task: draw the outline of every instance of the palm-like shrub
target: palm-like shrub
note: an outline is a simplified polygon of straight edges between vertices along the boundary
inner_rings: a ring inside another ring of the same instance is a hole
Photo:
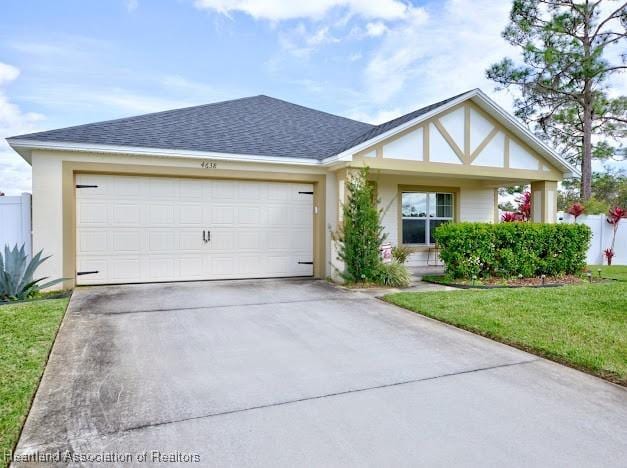
[[[405,246],[400,245],[393,247],[392,252],[392,256],[394,260],[400,264],[404,264],[412,253],[411,249]]]
[[[19,250],[16,244],[11,250],[7,244],[4,249],[4,255],[0,254],[0,300],[22,300],[31,297],[41,289],[49,287],[62,281],[64,279],[57,279],[42,284],[40,283],[48,278],[44,278],[33,279],[36,270],[48,257],[42,257],[42,251],[38,252],[33,258],[29,260],[23,244]]]
[[[390,287],[395,287],[400,288],[409,286],[411,280],[411,276],[407,268],[402,264],[395,261],[386,264],[381,263],[377,271],[376,283],[379,284]]]

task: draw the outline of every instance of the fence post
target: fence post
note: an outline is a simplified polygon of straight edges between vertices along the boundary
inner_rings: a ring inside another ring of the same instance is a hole
[[[32,245],[31,200],[31,193],[21,193],[21,222],[22,238],[24,241],[25,250],[29,257],[32,257]]]

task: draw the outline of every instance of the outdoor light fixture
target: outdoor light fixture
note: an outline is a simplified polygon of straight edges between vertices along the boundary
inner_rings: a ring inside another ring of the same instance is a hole
[[[472,275],[472,284],[474,287],[475,283],[476,279],[477,279],[477,275]]]
[[[546,275],[542,274],[541,277],[543,287],[545,285],[545,281]]]
[[[587,274],[586,274],[588,278],[590,283],[592,282],[592,274],[591,272],[587,272]]]
[[[601,271],[602,271],[600,268],[597,270],[599,278],[601,278]]]

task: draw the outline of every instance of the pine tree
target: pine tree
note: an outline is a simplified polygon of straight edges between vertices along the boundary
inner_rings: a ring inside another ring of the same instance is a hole
[[[592,159],[625,158],[621,140],[625,139],[627,124],[627,96],[612,97],[608,91],[609,77],[625,69],[626,54],[623,48],[627,25],[627,3],[607,0],[588,1],[558,0],[514,0],[510,16],[510,21],[502,36],[513,45],[520,47],[524,64],[518,66],[509,57],[492,66],[486,71],[487,76],[505,88],[514,87],[519,89],[521,96],[515,100],[515,113],[559,149],[570,162],[581,165],[580,195],[584,201],[591,197]],[[618,59],[611,60],[611,55],[621,55]]]

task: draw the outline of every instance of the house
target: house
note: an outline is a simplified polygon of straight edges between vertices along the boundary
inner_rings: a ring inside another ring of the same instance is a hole
[[[33,248],[52,256],[39,271],[46,276],[67,278],[64,286],[96,284],[244,278],[307,276],[322,278],[333,274],[337,255],[331,237],[341,215],[345,181],[355,169],[369,165],[383,212],[383,223],[390,242],[415,248],[415,262],[426,262],[436,225],[452,221],[498,222],[497,188],[517,184],[531,184],[534,222],[555,222],[556,188],[560,179],[577,174],[577,170],[535,137],[527,129],[477,88],[376,126],[293,104],[264,95],[12,137],[7,141],[32,167],[33,191]]]

